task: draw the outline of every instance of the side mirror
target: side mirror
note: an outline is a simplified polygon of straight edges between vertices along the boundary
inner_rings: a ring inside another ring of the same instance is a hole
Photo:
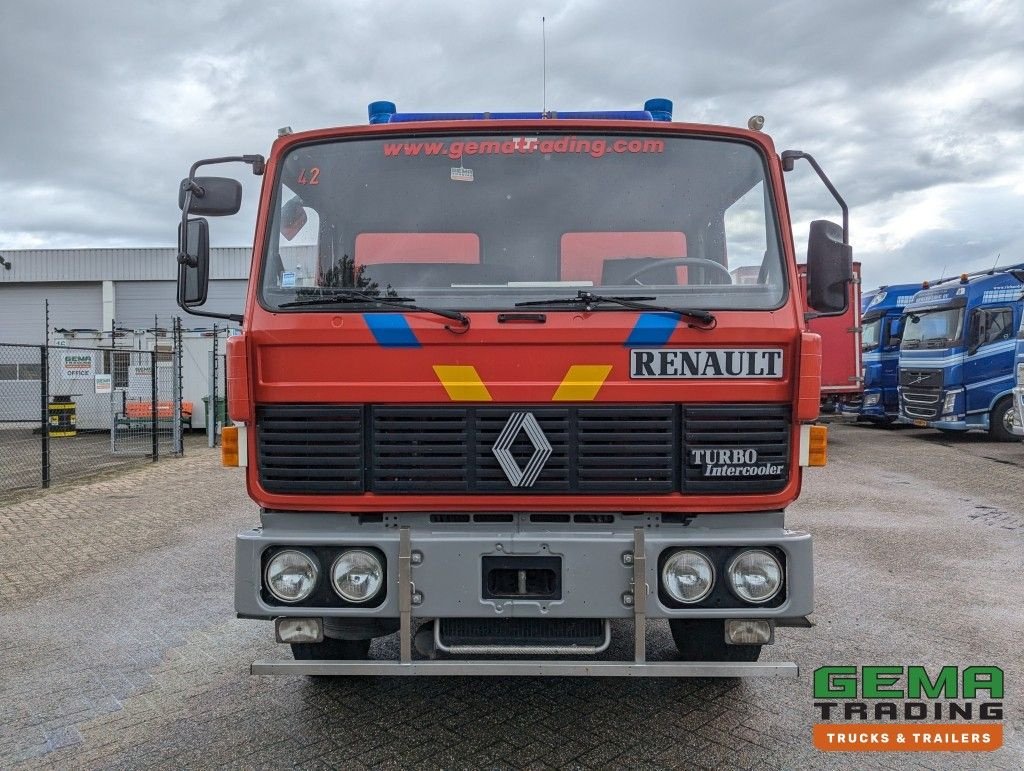
[[[192,194],[187,213],[208,216],[224,216],[236,214],[241,207],[242,189],[241,183],[235,179],[222,177],[195,177],[190,184],[188,177],[179,185],[178,208],[184,210],[187,194],[191,186]]]
[[[178,247],[179,259],[177,293],[178,304],[184,308],[200,306],[206,303],[208,291],[209,267],[209,229],[207,220],[202,218],[188,219],[185,230],[179,225]]]
[[[824,220],[817,220],[810,223],[807,256],[807,303],[813,310],[825,315],[839,315],[846,311],[849,301],[849,284],[853,280],[852,249],[850,245],[843,242],[843,229],[838,224]]]

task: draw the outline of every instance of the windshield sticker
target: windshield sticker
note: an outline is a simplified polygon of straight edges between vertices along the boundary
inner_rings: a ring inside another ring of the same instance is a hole
[[[451,167],[450,173],[452,181],[469,182],[474,182],[474,174],[472,169],[461,166],[457,167]]]
[[[635,349],[631,350],[630,377],[634,379],[659,378],[682,379],[736,379],[755,378],[778,379],[783,378],[783,353],[781,349]]]
[[[659,154],[664,152],[665,140],[650,138],[624,138],[612,139],[570,136],[546,137],[519,137],[473,141],[431,142],[406,142],[382,143],[384,157],[407,157],[428,156],[446,157],[452,160],[459,160],[465,156],[490,155],[570,154],[600,158],[608,154]]]
[[[752,448],[728,448],[710,449],[694,449],[690,451],[690,464],[701,468],[701,472],[704,477],[754,477],[775,476],[783,472],[785,465],[781,463],[760,461],[757,450]]]

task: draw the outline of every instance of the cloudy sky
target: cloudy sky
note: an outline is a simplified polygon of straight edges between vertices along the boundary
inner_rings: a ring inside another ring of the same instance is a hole
[[[907,281],[1024,260],[1024,4],[1016,0],[880,0],[783,2],[566,0],[504,2],[453,0],[253,3],[229,0],[203,2],[0,0],[0,195],[0,249],[171,245],[175,237],[177,184],[195,158],[267,151],[279,127],[307,128],[365,122],[367,102],[388,98],[404,110],[540,110],[542,91],[541,16],[547,19],[547,106],[552,109],[635,109],[653,95],[674,100],[676,120],[744,125],[751,114],[762,114],[779,149],[797,148],[813,153],[849,202],[855,258],[863,261],[866,285]],[[804,250],[807,220],[839,214],[806,164],[787,177],[794,213],[798,254]],[[250,244],[256,186],[247,184],[247,207],[233,221],[216,223],[215,246]]]

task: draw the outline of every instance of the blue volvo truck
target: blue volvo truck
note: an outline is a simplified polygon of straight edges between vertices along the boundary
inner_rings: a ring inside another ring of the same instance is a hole
[[[1024,263],[1002,269],[966,274],[925,285],[904,309],[904,326],[899,358],[900,417],[914,425],[931,427],[946,431],[984,430],[996,441],[1009,441],[1016,438],[1012,391],[1015,383],[1016,339],[1024,308]]]
[[[898,380],[899,352],[903,326],[902,315],[905,307],[922,287],[920,283],[884,286],[863,295],[861,308],[863,381],[864,390],[860,401],[849,403],[843,410],[844,415],[887,426],[899,418]]]

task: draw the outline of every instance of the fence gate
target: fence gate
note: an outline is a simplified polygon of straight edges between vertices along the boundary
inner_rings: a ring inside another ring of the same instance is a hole
[[[182,451],[182,429],[189,426],[191,414],[183,414],[180,392],[180,348],[168,342],[149,351],[113,347],[43,346],[0,344],[0,497],[7,491],[43,486],[136,462],[141,458],[158,459],[161,455],[178,454]]]

